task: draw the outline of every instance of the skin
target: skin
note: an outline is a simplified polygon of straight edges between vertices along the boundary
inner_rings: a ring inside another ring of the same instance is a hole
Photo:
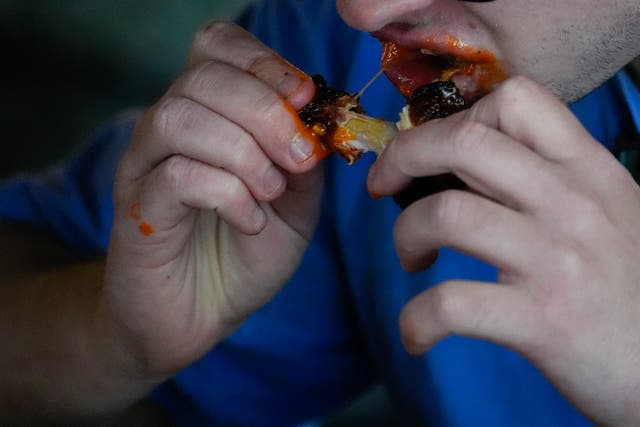
[[[511,73],[525,75],[546,85],[547,89],[522,76],[511,78],[468,110],[441,121],[435,121],[401,134],[382,154],[369,172],[368,190],[379,195],[391,195],[403,188],[413,177],[453,172],[466,182],[472,191],[448,191],[420,200],[400,214],[393,233],[401,264],[409,271],[421,271],[431,264],[439,247],[451,247],[491,263],[499,268],[498,284],[451,281],[432,288],[409,302],[401,314],[400,327],[405,345],[412,354],[422,354],[447,335],[456,334],[489,340],[513,349],[532,361],[577,408],[598,424],[619,426],[640,424],[637,396],[640,389],[640,335],[635,332],[640,316],[640,270],[634,264],[640,245],[640,231],[636,220],[640,212],[640,191],[631,176],[598,142],[594,140],[549,89],[566,102],[581,97],[638,54],[639,35],[637,29],[639,6],[634,2],[502,2],[472,5],[439,1],[337,1],[342,18],[357,29],[401,37],[408,32],[414,38],[428,36],[433,29],[452,33],[470,44],[490,48],[509,64]],[[575,10],[581,10],[581,23],[577,24]]]
[[[490,50],[507,63],[510,73],[525,76],[544,85],[565,102],[571,102],[591,91],[638,55],[640,7],[634,0],[566,0],[562,1],[544,0],[533,2],[525,0],[498,0],[486,3],[474,3],[445,0],[339,0],[335,3],[343,19],[351,26],[362,31],[390,33],[397,37],[423,38],[440,33],[450,34],[473,46]]]
[[[404,309],[399,323],[407,349],[416,355],[425,352],[440,339],[453,333],[491,340],[519,352],[533,362],[580,411],[602,425],[638,425],[640,414],[634,399],[640,387],[640,337],[637,333],[640,271],[633,261],[640,250],[640,192],[630,176],[582,127],[553,93],[565,102],[582,96],[638,54],[638,7],[634,1],[506,1],[462,3],[451,0],[338,0],[338,11],[350,26],[391,38],[421,40],[443,31],[469,44],[495,52],[514,76],[466,112],[405,132],[379,157],[367,181],[371,192],[388,196],[403,187],[412,177],[452,171],[466,181],[472,191],[445,192],[419,201],[399,215],[393,236],[404,267],[413,272],[427,268],[439,246],[450,246],[488,261],[500,269],[499,284],[456,282],[442,283],[415,298]],[[29,322],[27,305],[12,305],[13,318],[22,319],[30,335],[5,357],[8,363],[24,354],[51,354],[1,378],[1,384],[20,385],[18,395],[0,391],[0,402],[12,412],[70,415],[120,412],[158,383],[198,359],[277,293],[295,271],[313,233],[318,216],[323,174],[310,145],[301,150],[302,138],[289,106],[298,109],[313,97],[314,86],[305,76],[237,26],[217,23],[203,28],[195,39],[187,68],[162,98],[139,120],[130,148],[120,163],[114,189],[115,217],[106,266],[99,264],[65,274],[59,271],[46,290],[57,295],[56,304],[39,304],[40,323]],[[43,296],[42,275],[6,283],[13,301]],[[34,366],[67,382],[43,383]],[[613,45],[611,27],[620,35]]]
[[[234,25],[220,23],[205,27],[196,38],[186,71],[160,100],[145,113],[135,130],[131,148],[122,161],[115,183],[115,220],[107,266],[107,284],[103,302],[106,312],[114,313],[125,334],[144,337],[138,352],[143,357],[145,369],[159,375],[169,375],[188,365],[233,331],[246,317],[273,297],[293,273],[311,237],[317,220],[322,182],[322,169],[315,168],[319,160],[309,152],[296,156],[297,146],[303,140],[291,110],[285,102],[297,110],[309,101],[316,89],[311,81],[251,36]],[[153,234],[145,235],[139,231],[141,220],[154,228]],[[313,150],[313,142],[307,140],[308,149]],[[229,49],[217,49],[218,45],[227,45]]]

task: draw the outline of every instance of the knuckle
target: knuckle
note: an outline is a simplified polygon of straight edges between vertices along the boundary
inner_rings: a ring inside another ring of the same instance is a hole
[[[180,140],[179,135],[184,131],[197,125],[199,118],[192,102],[183,97],[170,97],[162,102],[159,106],[152,120],[152,127],[156,133],[166,138],[169,143],[175,143]]]
[[[444,326],[445,325],[450,325],[456,317],[456,314],[464,310],[463,304],[463,300],[457,296],[457,292],[453,292],[452,282],[445,282],[430,290],[429,300],[430,304],[430,307],[437,322]]]
[[[214,93],[218,90],[218,86],[231,77],[232,71],[231,67],[214,60],[208,60],[199,64],[187,72],[183,79],[184,89],[189,93],[197,94],[200,93]]]
[[[582,252],[576,247],[566,243],[562,248],[558,248],[555,252],[555,260],[558,271],[561,274],[560,283],[574,283],[580,280],[588,266],[588,262]]]
[[[584,236],[588,236],[603,225],[603,221],[606,216],[601,205],[592,198],[586,195],[578,193],[567,197],[565,202],[567,205],[561,226],[571,237],[581,240]]]
[[[232,34],[237,32],[241,29],[236,24],[222,21],[213,21],[200,28],[194,38],[193,44],[195,49],[200,49],[204,50],[208,46],[214,44],[219,44],[221,40],[223,40]]]
[[[273,91],[269,90],[265,90],[264,93],[259,96],[256,101],[254,110],[257,117],[259,117],[261,121],[265,122],[278,123],[278,117],[283,111],[283,100]]]
[[[473,109],[480,108],[490,108],[499,111],[499,121],[508,123],[521,115],[523,106],[531,99],[541,92],[540,87],[534,82],[528,78],[519,75],[511,77],[497,86],[495,90],[488,95],[485,100],[482,100],[471,108]]]
[[[485,124],[470,120],[464,120],[452,126],[448,137],[447,146],[449,147],[453,156],[452,160],[456,163],[473,157],[473,153],[480,148],[487,139],[489,134],[489,129]]]
[[[452,190],[433,195],[432,203],[428,203],[428,208],[426,214],[426,218],[429,225],[432,229],[437,230],[443,237],[452,230],[456,230],[464,215],[465,205],[461,192]]]
[[[495,94],[496,101],[499,106],[504,106],[509,105],[522,99],[529,99],[536,93],[540,92],[540,87],[535,82],[528,78],[520,75],[512,76],[497,87]]]
[[[248,169],[255,164],[254,160],[256,156],[255,146],[248,141],[249,135],[242,132],[238,132],[227,140],[227,144],[233,147],[231,151],[229,162],[229,169],[238,170]],[[255,170],[251,171],[255,173]]]
[[[168,191],[173,192],[179,190],[183,187],[183,183],[188,182],[189,176],[192,172],[189,162],[184,158],[180,156],[173,156],[164,161],[159,171],[159,179],[161,188],[166,188]]]
[[[221,191],[223,199],[228,201],[235,200],[243,197],[246,193],[245,186],[241,180],[237,176],[231,175],[224,181],[224,185]]]
[[[249,62],[245,66],[247,71],[255,75],[260,76],[264,74],[274,65],[277,67],[284,64],[274,52],[265,47],[256,47],[257,50],[255,50],[250,58],[248,58]]]

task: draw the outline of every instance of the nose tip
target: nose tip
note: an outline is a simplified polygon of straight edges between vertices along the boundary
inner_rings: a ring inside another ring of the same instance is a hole
[[[338,12],[344,21],[351,27],[362,31],[371,32],[383,27],[385,22],[382,10],[385,9],[384,1],[350,0],[338,0],[336,4]]]

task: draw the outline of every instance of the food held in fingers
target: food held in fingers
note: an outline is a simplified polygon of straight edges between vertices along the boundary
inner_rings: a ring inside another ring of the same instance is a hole
[[[379,154],[395,137],[398,131],[421,125],[430,120],[445,118],[468,107],[508,77],[504,67],[490,51],[472,48],[451,35],[437,40],[428,38],[422,46],[404,46],[394,42],[382,41],[383,51],[381,62],[382,71],[407,100],[407,104],[403,109],[396,124],[368,116],[358,101],[359,96],[328,85],[323,77],[318,75],[312,76],[317,88],[315,98],[297,113],[310,130],[321,142],[324,151],[339,153],[350,165],[360,158],[362,154],[369,151]],[[421,198],[440,191],[465,188],[465,184],[451,173],[434,176],[417,177],[401,192],[393,197],[402,208]]]
[[[316,94],[313,100],[298,112],[300,118],[310,130],[321,142],[322,146],[326,151],[339,153],[350,165],[361,157],[363,153],[370,151],[379,154],[383,149],[397,134],[397,129],[394,123],[368,116],[360,104],[356,95],[352,95],[340,89],[328,86],[324,78],[319,75],[314,75],[313,79],[316,86]]]
[[[392,42],[383,42],[383,53],[381,61],[385,74],[407,100],[407,105],[402,111],[398,125],[401,131],[423,124],[430,120],[444,118],[467,108],[480,98],[492,90],[495,85],[506,79],[507,75],[502,65],[490,51],[473,48],[450,36],[438,41],[426,40],[423,47],[405,47]],[[394,195],[394,200],[404,209],[415,201],[432,194],[450,189],[463,189],[467,186],[452,173],[414,178],[405,189]]]

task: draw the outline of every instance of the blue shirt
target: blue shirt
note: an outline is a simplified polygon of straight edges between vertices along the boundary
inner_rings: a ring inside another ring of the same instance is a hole
[[[327,179],[320,224],[302,264],[290,283],[273,301],[250,317],[234,335],[153,392],[151,397],[162,404],[182,426],[245,425],[276,426],[293,425],[328,413],[375,382],[383,382],[402,418],[398,425],[470,426],[582,426],[591,425],[564,400],[533,366],[513,352],[483,341],[457,337],[446,338],[424,357],[410,357],[401,345],[397,322],[400,310],[409,299],[430,286],[451,278],[494,281],[497,273],[493,267],[445,248],[434,266],[421,274],[407,274],[400,268],[390,234],[399,210],[391,200],[373,201],[366,192],[365,177],[373,158],[368,156],[350,167],[339,157],[326,159]],[[136,115],[127,114],[108,124],[68,162],[41,175],[15,178],[0,184],[0,218],[27,222],[55,234],[81,257],[105,253],[112,217],[111,190],[116,163],[128,143]],[[380,45],[371,36],[348,29],[335,13],[333,1],[301,0],[264,1],[242,17],[240,22],[280,53],[308,73],[322,73],[330,83],[355,93],[379,67]],[[621,73],[571,107],[595,138],[610,148],[623,127],[640,123],[640,95],[625,73]],[[367,92],[362,102],[370,114],[395,120],[404,100],[385,79],[379,79]]]

